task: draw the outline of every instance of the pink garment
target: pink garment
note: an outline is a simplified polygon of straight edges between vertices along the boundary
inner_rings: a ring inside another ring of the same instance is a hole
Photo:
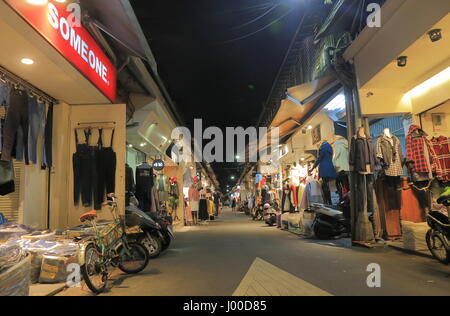
[[[200,200],[200,193],[197,188],[193,187],[190,187],[189,190],[188,195],[189,201],[194,201],[196,202]]]

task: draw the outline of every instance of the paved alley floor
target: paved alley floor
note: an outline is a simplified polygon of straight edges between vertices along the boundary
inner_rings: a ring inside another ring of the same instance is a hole
[[[428,258],[403,253],[389,248],[375,249],[352,248],[344,241],[321,242],[312,240],[303,239],[295,235],[272,227],[268,227],[262,222],[255,222],[243,214],[234,214],[226,210],[217,220],[201,226],[184,228],[177,234],[173,246],[159,258],[151,261],[147,270],[138,275],[117,278],[111,290],[102,295],[187,296],[271,295],[450,295],[450,268]],[[381,288],[369,288],[366,281],[370,274],[366,267],[374,263],[381,267]]]

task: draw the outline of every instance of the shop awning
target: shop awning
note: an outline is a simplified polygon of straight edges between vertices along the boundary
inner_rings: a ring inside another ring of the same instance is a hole
[[[293,135],[296,132],[303,127],[306,121],[324,105],[337,95],[342,87],[340,83],[330,76],[297,86],[288,89],[286,99],[282,100],[280,107],[274,119],[269,127],[268,138],[270,137],[270,130],[279,127],[279,143],[282,144],[288,141]],[[246,155],[249,155],[249,148],[259,148],[254,144],[249,144],[246,151]],[[260,147],[259,150],[266,150],[269,144],[265,147]]]
[[[83,6],[89,13],[90,19],[94,25],[111,39],[110,43],[117,49],[127,55],[135,56],[148,61],[151,66],[156,72],[156,62],[146,39],[138,22],[134,12],[128,0],[80,0]]]
[[[269,126],[272,128],[278,127],[280,134],[280,140],[283,141],[297,131],[304,123],[317,109],[317,101],[326,94],[332,91],[337,91],[340,85],[338,81],[331,77],[326,77],[305,84],[289,88],[287,92],[287,99],[282,101],[280,108],[271,125]]]

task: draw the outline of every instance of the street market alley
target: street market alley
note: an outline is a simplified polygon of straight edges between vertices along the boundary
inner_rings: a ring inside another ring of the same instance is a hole
[[[268,227],[262,222],[255,222],[243,214],[235,214],[228,210],[223,212],[218,220],[200,226],[183,228],[177,233],[173,246],[159,258],[151,261],[146,271],[135,276],[123,276],[116,278],[108,292],[103,295],[118,296],[141,295],[146,296],[227,296],[235,294],[242,295],[432,295],[448,295],[450,290],[450,277],[448,267],[441,265],[432,259],[403,253],[389,248],[371,250],[360,248],[350,248],[347,241],[321,242],[303,239],[295,235],[272,227]],[[366,281],[368,276],[367,267],[371,262],[381,265],[382,288],[375,289],[369,288]],[[75,290],[68,290],[59,295],[73,295]],[[88,289],[83,289],[85,295],[91,295]]]

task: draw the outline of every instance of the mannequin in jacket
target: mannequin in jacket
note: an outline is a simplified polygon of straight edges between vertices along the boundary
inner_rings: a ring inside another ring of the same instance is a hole
[[[333,150],[332,146],[325,139],[321,144],[319,148],[319,156],[317,160],[312,169],[313,170],[319,167],[319,178],[322,179],[322,186],[324,198],[324,202],[327,204],[331,204],[331,193],[329,183],[333,180],[337,178],[336,170],[333,164]]]

